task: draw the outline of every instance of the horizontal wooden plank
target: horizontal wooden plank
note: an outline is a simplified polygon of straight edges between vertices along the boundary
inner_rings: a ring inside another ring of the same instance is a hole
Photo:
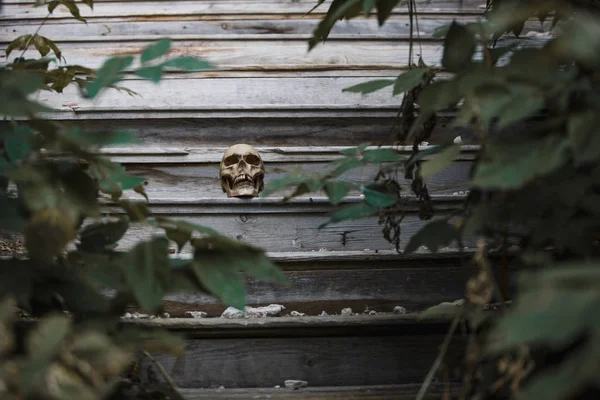
[[[281,213],[199,214],[174,213],[175,209],[171,207],[162,215],[169,215],[211,227],[235,239],[245,241],[270,251],[313,251],[323,250],[327,251],[342,250],[394,250],[394,245],[387,242],[383,237],[377,217],[373,217],[331,225],[318,230],[318,226],[329,220],[331,213],[322,209],[317,212],[299,212],[303,209],[292,212]],[[120,243],[117,250],[127,250],[140,240],[144,240],[155,234],[163,234],[162,230],[136,225],[131,227]],[[421,221],[415,213],[408,213],[404,218],[401,225],[402,233],[401,249],[405,247],[408,239],[423,227],[429,221]],[[438,217],[447,216],[449,211],[439,210]],[[182,253],[190,253],[192,250],[189,245],[183,248]],[[466,242],[465,246],[474,247],[474,243]],[[159,207],[152,207],[156,212]]]
[[[181,389],[180,392],[186,400],[210,400],[215,399],[242,400],[261,399],[284,400],[293,399],[304,400],[412,400],[416,397],[421,385],[413,384],[405,385],[380,385],[341,387],[309,387],[296,390],[268,388],[250,389]],[[434,384],[429,387],[427,394],[422,399],[427,400],[438,400],[445,397],[450,400],[457,390],[453,385],[449,390],[445,385]]]
[[[258,19],[254,18],[240,19],[202,20],[187,17],[171,18],[160,20],[152,16],[147,18],[137,18],[133,21],[126,18],[99,18],[91,20],[86,25],[75,21],[60,20],[48,21],[41,30],[41,34],[60,44],[64,42],[99,41],[155,40],[166,36],[176,41],[181,40],[268,39],[308,40],[319,21],[309,16],[302,19]],[[407,40],[410,36],[410,26],[407,15],[394,15],[381,27],[375,19],[355,19],[347,23],[340,23],[335,25],[329,35],[329,39],[343,39],[357,41],[378,39],[383,40]],[[451,22],[455,19],[464,23],[476,21],[478,16],[468,15],[441,16],[435,15],[424,15],[419,18],[419,30],[414,34],[421,39],[432,39],[436,29]],[[29,34],[38,27],[39,21],[33,20],[16,20],[14,21],[0,21],[0,43],[9,41],[21,35]],[[520,37],[539,36],[548,31],[551,22],[547,21],[543,24],[534,20],[526,22]]]
[[[387,118],[368,115],[360,111],[355,111],[344,117],[317,117],[297,116],[297,113],[281,113],[281,118],[253,118],[230,116],[230,118],[157,118],[151,115],[136,119],[89,119],[94,114],[85,114],[80,118],[77,114],[71,113],[76,122],[68,119],[61,120],[56,116],[58,122],[68,125],[76,124],[85,131],[127,130],[150,148],[179,148],[184,149],[202,146],[211,147],[226,147],[236,143],[245,142],[255,146],[303,146],[309,143],[316,146],[355,146],[360,143],[369,142],[374,145],[394,143],[395,139],[394,117],[390,111]],[[452,124],[452,117],[440,116],[429,141],[432,145],[454,140],[459,135],[464,144],[477,144],[479,139],[472,126],[456,126]],[[523,132],[528,130],[528,125],[519,126]],[[300,124],[297,118],[302,118]],[[513,130],[519,127],[509,127]],[[0,122],[0,128],[4,122]]]
[[[221,188],[218,164],[191,164],[183,165],[161,164],[137,164],[126,164],[127,171],[135,175],[145,178],[147,183],[145,189],[154,204],[172,201],[201,203],[211,199],[227,199]],[[448,168],[426,180],[431,195],[457,196],[466,194],[470,188],[469,179],[469,172],[473,165],[471,161],[456,161]],[[294,167],[300,167],[307,173],[319,173],[324,171],[327,167],[325,162],[298,162],[266,164],[265,183],[268,187],[270,182],[283,177]],[[373,180],[380,169],[374,165],[370,165],[363,168],[358,168],[344,173],[340,179],[356,184],[366,183]],[[403,194],[407,196],[411,195],[410,181],[405,179],[400,171],[398,178]],[[289,189],[274,193],[272,197],[279,198],[288,194],[294,189]],[[324,193],[312,193],[302,197],[309,198],[325,197]],[[240,199],[229,199],[230,204],[250,204]],[[135,198],[139,195],[127,193],[126,197]]]
[[[291,280],[291,286],[276,285],[250,278],[246,282],[247,304],[254,306],[262,306],[272,304],[282,304],[287,308],[284,315],[293,310],[315,316],[324,311],[331,315],[340,313],[343,308],[350,307],[357,313],[362,313],[365,309],[391,313],[395,306],[401,306],[410,312],[417,312],[445,301],[452,301],[464,297],[466,280],[477,272],[477,268],[466,265],[460,267],[460,261],[455,258],[453,263],[439,263],[437,267],[398,267],[402,264],[400,260],[395,268],[378,268],[374,265],[366,265],[361,269],[346,269],[307,271],[285,271],[285,275]],[[173,317],[184,317],[186,311],[205,311],[211,316],[219,316],[227,307],[211,295],[196,293],[181,293],[166,297],[165,310]]]
[[[168,57],[180,55],[194,56],[210,61],[220,71],[306,71],[337,70],[358,70],[400,69],[408,67],[409,50],[410,46],[408,40],[369,40],[353,41],[333,39],[309,52],[305,40],[218,40],[183,40],[175,42]],[[98,69],[108,57],[140,54],[143,48],[153,42],[146,41],[135,41],[72,42],[60,44],[62,54],[69,64],[76,64]],[[424,41],[415,47],[415,57],[422,57],[426,64],[440,66],[443,43]],[[542,46],[547,40],[537,39],[518,41],[521,46]],[[24,55],[28,58],[34,58],[38,56],[36,49],[30,49]],[[218,72],[208,72],[197,74],[203,77],[219,77]],[[513,44],[515,39],[505,39],[502,44]],[[4,52],[6,43],[0,49]],[[10,56],[16,58],[21,53]],[[363,76],[368,77],[368,71]]]
[[[305,380],[312,386],[375,385],[390,384],[417,383],[422,381],[438,352],[438,348],[443,339],[443,335],[399,335],[350,337],[271,338],[237,339],[192,339],[187,341],[185,356],[155,356],[180,388],[224,387],[231,388],[283,386],[284,381],[288,379]],[[448,364],[454,365],[464,350],[464,341],[457,337],[451,341],[447,355]],[[142,377],[146,378],[149,363],[146,359],[142,364]],[[160,378],[160,374],[154,370],[154,375]]]
[[[193,1],[170,1],[166,4],[149,1],[95,2],[93,10],[84,6],[80,7],[81,15],[86,18],[115,17],[158,16],[205,15],[275,15],[279,14],[303,16],[317,3],[311,0],[277,1],[233,1],[229,0],[209,1],[197,0]],[[454,14],[481,13],[483,1],[467,1],[463,8],[458,7],[454,1],[430,1],[420,0],[419,11],[423,13],[450,13]],[[3,7],[3,12],[0,19],[44,19],[48,13],[46,7],[33,7],[33,4],[7,3]],[[51,19],[64,18],[73,18],[66,7],[59,5],[50,16]],[[404,6],[395,8],[394,13],[406,13],[408,7]],[[328,8],[324,5],[315,14],[324,13]]]

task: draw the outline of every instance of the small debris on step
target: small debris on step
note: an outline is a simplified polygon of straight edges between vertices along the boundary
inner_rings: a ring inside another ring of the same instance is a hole
[[[222,313],[221,317],[231,319],[243,318],[246,314],[244,312],[234,307],[230,306]]]
[[[202,311],[186,311],[185,313],[185,317],[190,318],[205,318],[207,317],[207,313]]]
[[[291,311],[290,314],[290,316],[295,317],[301,317],[305,316],[305,313],[303,313],[296,311]]]
[[[271,305],[260,307],[246,307],[246,312],[249,317],[265,317],[269,316],[271,317],[275,316],[279,316],[284,309],[285,311],[285,306],[278,304],[269,304]]]
[[[280,389],[281,388],[280,385],[276,385],[275,384],[274,389]]]
[[[127,312],[122,316],[122,318],[127,319],[132,319],[133,317],[133,315],[131,313]]]
[[[348,316],[353,314],[353,310],[350,308],[345,308],[341,310],[341,315],[343,315]]]
[[[300,388],[303,388],[308,386],[308,382],[307,381],[295,380],[286,380],[285,382],[285,386],[286,388],[290,388],[294,390],[296,390]]]
[[[378,313],[374,310],[370,310],[372,311],[369,311],[369,315],[375,315]]]
[[[160,317],[163,318],[170,318],[170,314],[165,312],[161,314]]]
[[[453,143],[456,144],[460,144],[462,143],[462,139],[461,136],[458,136],[454,138]]]
[[[395,306],[393,310],[393,313],[396,314],[406,314],[407,312],[407,310],[403,307],[399,306]]]
[[[322,313],[318,315],[321,316],[327,316],[330,314],[326,313],[328,312],[322,311]]]

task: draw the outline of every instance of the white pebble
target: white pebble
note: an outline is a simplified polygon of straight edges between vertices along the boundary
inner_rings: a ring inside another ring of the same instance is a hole
[[[280,385],[275,385],[274,388],[276,389],[280,389]]]
[[[222,314],[221,317],[231,319],[243,318],[244,316],[244,312],[234,307],[229,306]]]
[[[296,389],[306,387],[308,386],[308,382],[307,381],[295,380],[286,380],[285,383],[286,388]]]
[[[277,316],[286,308],[282,305],[276,304],[269,304],[271,305],[260,307],[246,307],[246,314],[251,317],[258,317]]]
[[[318,315],[321,316],[329,316],[327,315],[329,314],[324,311],[323,310],[321,314]]]
[[[351,315],[353,314],[353,310],[350,308],[345,308],[341,310],[341,315]]]
[[[375,315],[378,313],[374,310],[371,310],[369,313],[369,315]]]
[[[165,312],[166,313],[163,313],[161,314],[161,318],[170,318],[170,314]]]
[[[461,136],[458,136],[453,140],[454,144],[460,144],[462,143],[462,139]]]
[[[124,318],[129,319],[133,318],[133,315],[130,313],[128,312],[124,314],[123,317]]]
[[[305,313],[303,313],[296,311],[291,311],[290,314],[290,316],[295,317],[300,317],[305,316]]]
[[[185,317],[192,318],[205,318],[207,317],[207,313],[202,311],[186,311],[185,313]]]
[[[396,314],[406,314],[407,312],[407,310],[403,307],[399,306],[395,306],[393,310],[393,313]]]

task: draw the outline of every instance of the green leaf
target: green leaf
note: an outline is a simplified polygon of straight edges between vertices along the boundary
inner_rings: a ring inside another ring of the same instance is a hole
[[[137,244],[123,259],[120,263],[123,269],[126,278],[141,309],[148,312],[154,312],[162,307],[163,299],[169,288],[170,284],[170,267],[168,247],[168,240],[162,236]]]
[[[422,228],[415,234],[411,237],[404,251],[405,254],[413,253],[415,251],[421,246],[427,247],[431,252],[436,253],[441,247],[446,246],[459,237],[459,234],[455,226],[450,224],[446,219],[440,219],[429,223]]]
[[[597,162],[600,156],[600,135],[598,129],[600,122],[597,111],[589,111],[574,114],[569,117],[567,130],[570,144],[576,164],[577,165],[588,163]]]
[[[85,86],[84,95],[89,98],[93,98],[97,96],[101,89],[115,84],[121,80],[123,76],[123,71],[129,67],[133,62],[133,56],[120,56],[118,57],[114,57],[107,59],[97,72],[96,79],[90,82]]]
[[[313,49],[317,44],[325,40],[328,36],[331,30],[337,21],[344,18],[349,19],[353,18],[359,15],[363,9],[363,0],[333,0],[327,13],[326,17],[322,19],[313,32],[313,34],[309,42],[309,51]]]
[[[48,361],[61,351],[61,345],[68,335],[71,329],[71,321],[69,317],[62,315],[54,315],[45,318],[40,321],[35,329],[27,338],[27,351],[29,356],[35,360],[44,361]]]
[[[401,0],[376,0],[377,13],[377,17],[379,26],[382,26],[389,17],[391,13],[396,6]]]
[[[471,63],[471,59],[474,53],[476,45],[476,40],[472,32],[464,26],[459,24],[454,21],[450,26],[445,39],[442,60],[442,66],[451,72],[457,72],[463,69]]]
[[[502,128],[531,116],[542,109],[545,104],[545,98],[543,92],[538,88],[532,86],[519,84],[513,84],[508,88],[511,92],[511,101],[502,108],[499,114],[498,127]]]
[[[300,185],[311,178],[303,176],[301,171],[293,171],[287,174],[283,177],[279,179],[275,179],[267,183],[260,197],[266,197],[278,191],[291,187]]]
[[[0,225],[2,229],[19,232],[23,232],[25,225],[25,220],[20,214],[18,208],[19,204],[17,200],[7,196],[6,193],[0,192]]]
[[[490,140],[487,144],[484,154],[477,166],[472,179],[472,186],[489,189],[516,189],[535,179],[558,169],[568,161],[569,141],[556,134],[552,134],[541,138],[529,139],[521,139],[516,141],[500,140]]]
[[[375,0],[363,0],[363,14],[366,16],[364,17],[369,17],[375,5]],[[318,1],[322,2],[320,0]]]
[[[343,158],[329,163],[328,167],[332,168],[327,174],[328,177],[336,177],[341,175],[350,170],[363,166],[363,162],[359,159],[353,156],[348,156]]]
[[[127,214],[130,220],[134,222],[142,222],[146,221],[151,214],[148,203],[145,201],[138,201],[124,200],[119,200],[119,204]]]
[[[144,67],[136,70],[135,73],[138,76],[142,78],[147,79],[155,83],[159,83],[162,77],[163,69],[161,65],[157,65],[159,66],[154,66]]]
[[[218,232],[211,228],[185,221],[176,220],[160,217],[156,219],[160,227],[164,229],[168,239],[174,241],[178,246],[178,252],[180,252],[185,245],[191,238],[194,232],[210,236],[219,236]]]
[[[370,143],[366,142],[365,143],[361,143],[359,146],[345,149],[341,150],[340,153],[344,155],[349,155],[360,156],[370,144]]]
[[[90,252],[101,252],[106,251],[108,247],[118,242],[124,235],[129,228],[129,218],[103,218],[101,220],[86,226],[80,233],[80,244],[79,246],[82,250]]]
[[[383,208],[391,206],[395,204],[398,198],[397,194],[388,191],[385,185],[377,183],[373,183],[368,185],[362,189],[363,193],[364,193],[366,202],[372,206],[379,208]]]
[[[420,93],[418,99],[418,103],[424,112],[433,112],[443,110],[455,106],[463,96],[457,81],[455,80],[450,80],[448,81],[438,81],[424,87]]]
[[[342,209],[333,215],[329,221],[320,225],[319,230],[329,224],[349,220],[354,220],[359,219],[377,214],[380,210],[378,208],[366,203],[360,203]]]
[[[33,34],[23,35],[18,37],[9,43],[6,48],[5,51],[6,58],[8,59],[13,50],[25,50],[32,42],[33,38]]]
[[[401,93],[403,93],[414,88],[423,82],[423,79],[426,73],[431,70],[428,68],[416,68],[408,71],[398,76],[394,83],[394,87],[393,94],[395,96]]]
[[[394,162],[398,162],[404,160],[404,157],[397,151],[393,149],[385,148],[378,148],[380,149],[365,150],[363,153],[363,162],[375,163]]]
[[[184,56],[176,58],[167,61],[161,64],[162,67],[165,68],[169,67],[181,69],[189,71],[198,71],[207,69],[211,69],[216,68],[210,62],[199,59],[195,57]]]
[[[454,318],[457,315],[462,312],[464,301],[460,300],[453,302],[445,302],[428,308],[418,315],[420,319],[435,318],[441,318],[439,317],[450,319]]]
[[[141,144],[141,140],[134,136],[134,134],[128,131],[121,130],[111,131],[91,131],[85,132],[81,129],[77,127],[70,130],[66,133],[66,136],[75,140],[83,146],[102,146],[130,144]]]
[[[171,41],[168,37],[163,39],[161,39],[155,43],[148,46],[142,51],[141,56],[141,63],[144,64],[156,59],[166,54],[169,50],[171,46]]]
[[[354,187],[354,185],[348,182],[336,180],[337,181],[330,181],[325,184],[324,189],[331,203],[335,205],[339,204],[345,197]]]
[[[9,160],[14,163],[29,157],[32,151],[32,142],[34,135],[33,130],[29,127],[20,125],[4,139],[4,149]]]
[[[244,282],[239,271],[244,271],[257,278],[283,284],[289,284],[288,280],[281,272],[266,256],[262,250],[235,240],[222,236],[210,236],[205,238],[192,240],[192,244],[195,248],[193,265],[194,271],[201,284],[227,304],[243,310],[245,306],[245,297]]]
[[[390,79],[378,79],[366,82],[365,82],[349,87],[343,89],[342,92],[346,92],[359,93],[366,94],[371,93],[389,86],[394,85],[395,81]]]
[[[449,146],[441,152],[436,154],[422,164],[419,169],[421,177],[424,179],[426,179],[440,172],[452,164],[456,158],[460,155],[461,147],[455,144],[450,146]]]

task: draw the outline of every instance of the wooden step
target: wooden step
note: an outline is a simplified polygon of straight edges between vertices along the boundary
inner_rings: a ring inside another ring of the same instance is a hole
[[[423,380],[437,355],[449,326],[449,320],[442,318],[421,320],[417,315],[388,315],[333,316],[323,317],[277,317],[238,319],[213,318],[205,319],[173,319],[131,320],[127,323],[166,328],[185,335],[187,344],[184,356],[155,355],[155,359],[163,366],[180,388],[272,388],[279,384],[283,388],[285,380],[304,380],[312,387],[416,384]],[[457,336],[450,342],[447,358],[450,365],[454,364],[464,350],[464,338]],[[147,379],[149,369],[160,379],[159,373],[151,362],[144,358],[141,362],[142,379]]]
[[[335,387],[319,387],[315,388],[309,387],[296,390],[267,388],[253,389],[182,389],[181,394],[188,400],[216,400],[220,399],[241,400],[260,399],[283,400],[291,399],[306,400],[414,400],[421,385],[405,384],[407,385],[382,385]],[[424,400],[455,400],[457,390],[454,385],[447,387],[439,384],[431,386]]]

